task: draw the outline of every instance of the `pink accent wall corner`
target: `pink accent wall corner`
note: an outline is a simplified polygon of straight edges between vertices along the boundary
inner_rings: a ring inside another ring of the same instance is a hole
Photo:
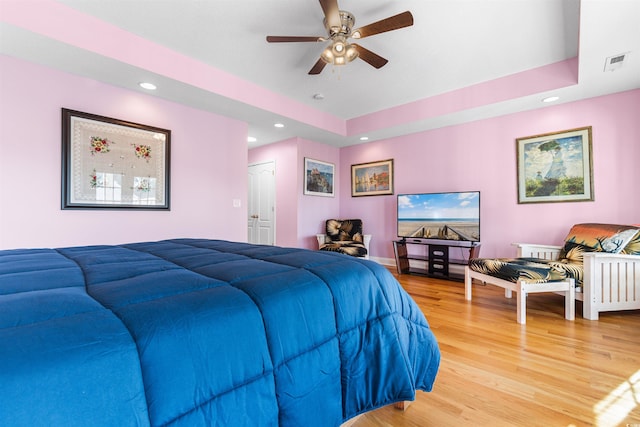
[[[309,158],[335,164],[337,173],[340,160],[340,149],[316,142],[299,138],[294,138],[284,141],[259,147],[249,150],[249,164],[254,164],[272,161],[276,162],[276,245],[317,249],[317,241],[314,234],[323,232],[323,225],[326,220],[337,216],[339,212],[339,179],[334,182],[335,197],[327,197],[304,195],[304,158]]]
[[[640,157],[640,89],[611,95],[478,121],[345,148],[340,153],[341,168],[340,215],[363,217],[366,232],[372,233],[371,256],[379,258],[393,259],[392,241],[396,238],[396,206],[397,194],[415,192],[466,191],[481,190],[481,257],[514,256],[513,242],[560,244],[573,224],[582,222],[635,223],[640,222],[640,169],[637,164]],[[565,203],[517,204],[516,138],[575,128],[593,126],[593,153],[594,201]],[[395,195],[351,198],[349,191],[350,164],[379,160],[394,158]]]
[[[0,56],[0,136],[0,249],[31,247],[52,247],[88,244],[107,244],[178,237],[204,237],[246,241],[247,124],[136,92],[118,88],[6,56]],[[171,153],[171,211],[157,211],[61,210],[61,111],[62,107],[168,129],[172,130]],[[242,208],[233,208],[233,199],[240,199]]]

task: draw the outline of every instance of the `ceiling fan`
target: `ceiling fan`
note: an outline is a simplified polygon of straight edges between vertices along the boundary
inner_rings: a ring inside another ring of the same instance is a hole
[[[413,17],[411,12],[407,11],[370,24],[354,30],[355,16],[349,12],[340,10],[336,0],[319,0],[325,16],[323,21],[328,35],[324,37],[308,36],[267,36],[266,40],[270,43],[293,42],[330,42],[324,50],[316,63],[308,73],[312,75],[319,74],[327,64],[342,65],[349,63],[358,57],[378,69],[385,65],[388,60],[365,48],[355,43],[349,43],[348,38],[359,39],[413,25]]]

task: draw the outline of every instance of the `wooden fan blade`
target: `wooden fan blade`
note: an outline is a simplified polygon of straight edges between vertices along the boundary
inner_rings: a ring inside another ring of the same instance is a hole
[[[321,57],[315,64],[309,72],[308,74],[313,75],[315,75],[320,74],[326,65],[326,63]]]
[[[382,67],[387,64],[388,60],[359,45],[357,44],[352,44],[352,46],[356,48],[359,58],[363,60],[378,69]]]
[[[329,28],[337,28],[338,30],[341,28],[341,24],[340,13],[338,5],[337,0],[319,0],[321,6],[324,13],[327,24]]]
[[[325,41],[324,37],[306,36],[267,36],[266,38],[267,42],[271,43],[292,42],[318,42]]]
[[[376,22],[370,24],[355,30],[352,33],[352,37],[358,39],[394,30],[406,27],[413,25],[413,17],[410,11],[404,12]]]

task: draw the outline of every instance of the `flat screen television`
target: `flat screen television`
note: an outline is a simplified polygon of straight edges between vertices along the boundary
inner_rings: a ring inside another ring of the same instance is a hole
[[[446,241],[447,244],[457,244],[461,246],[472,245],[480,241],[480,191],[470,191],[468,192],[450,192],[432,193],[398,194],[397,199],[397,234],[399,238],[417,240],[429,239]]]

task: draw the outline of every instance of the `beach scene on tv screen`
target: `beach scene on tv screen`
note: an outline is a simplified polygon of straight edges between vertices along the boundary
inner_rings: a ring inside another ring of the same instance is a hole
[[[480,241],[480,196],[479,192],[461,192],[457,193],[438,193],[398,195],[398,236],[410,238],[427,238],[466,241]]]

